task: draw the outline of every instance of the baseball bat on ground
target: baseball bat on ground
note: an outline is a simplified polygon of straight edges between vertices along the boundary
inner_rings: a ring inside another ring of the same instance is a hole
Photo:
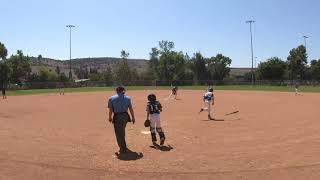
[[[227,116],[239,113],[239,111],[235,111],[230,113],[225,114],[225,116]]]

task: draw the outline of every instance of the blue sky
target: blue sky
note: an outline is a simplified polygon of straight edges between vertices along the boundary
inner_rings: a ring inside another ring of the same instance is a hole
[[[176,49],[191,54],[200,50],[205,56],[212,56],[221,53],[233,59],[232,67],[251,67],[249,25],[244,22],[249,19],[253,19],[257,21],[253,26],[255,55],[259,62],[273,56],[277,56],[286,59],[290,50],[303,43],[303,35],[309,35],[308,46],[309,59],[320,59],[320,24],[318,12],[320,5],[320,0],[189,0],[47,0],[1,0],[1,16],[0,41],[6,44],[10,55],[20,49],[29,56],[36,56],[40,54],[44,56],[63,60],[69,58],[69,35],[68,30],[65,26],[73,23],[76,27],[73,32],[73,58],[88,57],[119,57],[121,49],[129,50],[131,58],[148,58],[151,47],[157,46],[160,40],[175,41]]]

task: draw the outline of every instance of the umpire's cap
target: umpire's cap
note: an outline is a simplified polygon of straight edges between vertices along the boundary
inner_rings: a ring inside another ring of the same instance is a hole
[[[122,86],[120,86],[116,88],[116,92],[119,93],[124,93],[126,91],[124,87]]]

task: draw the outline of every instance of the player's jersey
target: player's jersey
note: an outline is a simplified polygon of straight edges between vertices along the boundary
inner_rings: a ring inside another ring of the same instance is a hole
[[[214,96],[213,92],[208,92],[203,96],[203,100],[207,102],[212,101],[214,97]]]
[[[160,114],[160,113],[162,110],[162,104],[161,106],[160,102],[157,101],[153,102],[149,101],[146,108],[146,111],[150,113],[151,114]]]
[[[173,87],[172,89],[172,93],[175,94],[177,93],[178,88],[177,87]]]

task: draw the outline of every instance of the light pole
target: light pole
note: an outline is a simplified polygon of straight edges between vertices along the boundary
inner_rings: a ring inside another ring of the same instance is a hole
[[[307,48],[307,40],[309,37],[304,35],[303,37],[304,39],[304,43],[306,50]]]
[[[304,41],[305,45],[304,43],[306,51],[307,54],[307,40],[309,37],[304,35],[303,37],[304,39]],[[308,61],[308,56],[307,59]]]
[[[72,46],[72,28],[76,27],[73,25],[68,25],[65,27],[69,28],[70,32],[70,55],[69,59],[70,57],[69,61],[70,59],[69,64],[70,62],[69,67],[70,68],[69,75],[69,80],[73,79],[72,78],[72,73],[71,60]]]
[[[256,22],[257,21],[251,20],[245,22],[250,24],[250,30],[251,44],[251,51],[252,65],[251,69],[252,79],[251,78],[252,82],[252,86],[254,83],[254,72],[253,68],[254,64],[253,60],[254,61],[253,46],[253,41],[252,28],[252,24]]]
[[[257,69],[257,61],[258,57],[255,57],[255,69]]]

